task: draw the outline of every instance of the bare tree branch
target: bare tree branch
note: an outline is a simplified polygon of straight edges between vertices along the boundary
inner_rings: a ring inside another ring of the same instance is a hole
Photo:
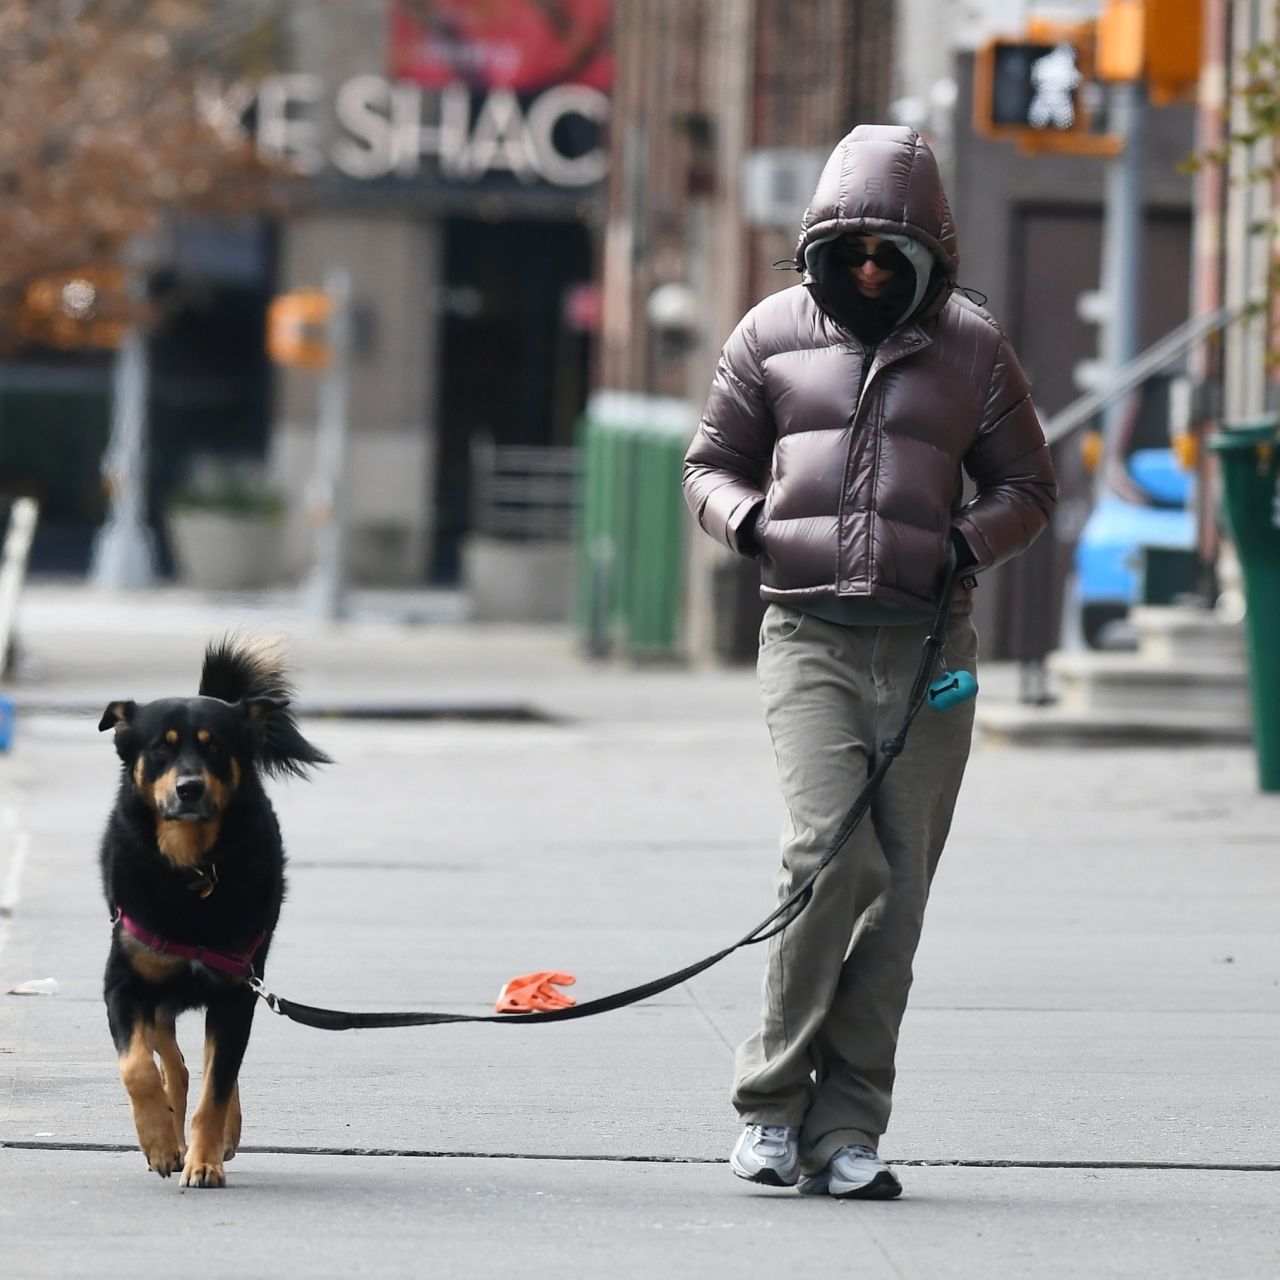
[[[265,207],[279,178],[258,159],[248,139],[230,139],[202,118],[195,95],[200,71],[234,72],[239,48],[258,37],[279,6],[277,0],[0,0],[0,178],[0,345],[43,337],[40,309],[61,296],[56,288],[32,289],[40,280],[76,272],[102,283],[96,304],[78,316],[87,335],[90,322],[127,305],[109,294],[127,246],[176,217],[196,213],[239,215]],[[46,317],[61,341],[72,341],[78,329],[63,316]],[[83,287],[73,295],[83,303]]]

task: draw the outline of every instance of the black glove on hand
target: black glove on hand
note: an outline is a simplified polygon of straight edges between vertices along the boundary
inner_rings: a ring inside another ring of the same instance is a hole
[[[756,539],[755,532],[758,521],[764,505],[760,502],[750,510],[738,528],[736,536],[739,550],[743,554],[753,558],[761,555],[761,549]]]
[[[967,541],[958,529],[952,528],[950,532],[950,542],[955,555],[955,562],[956,572],[960,573],[977,563],[977,557],[971,549]]]

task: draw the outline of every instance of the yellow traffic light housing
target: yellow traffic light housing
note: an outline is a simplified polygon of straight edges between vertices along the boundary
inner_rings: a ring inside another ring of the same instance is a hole
[[[309,289],[280,295],[269,304],[267,316],[267,351],[272,361],[287,366],[312,369],[325,369],[331,363],[332,353],[329,337],[329,327],[333,312],[333,302],[323,290]]]
[[[1145,8],[1143,0],[1110,0],[1104,6],[1098,20],[1097,37],[1097,73],[1100,80],[1108,82],[1129,82],[1142,78],[1145,61]]]
[[[1152,102],[1164,106],[1192,92],[1198,83],[1201,57],[1202,13],[1201,0],[1107,0],[1098,20],[1097,72],[1101,80],[1114,82],[1145,80]]]

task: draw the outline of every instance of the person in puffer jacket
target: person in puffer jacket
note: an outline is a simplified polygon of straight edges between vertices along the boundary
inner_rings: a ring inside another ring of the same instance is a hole
[[[758,676],[786,811],[777,888],[781,900],[815,867],[901,721],[950,560],[960,569],[942,658],[950,669],[975,672],[977,641],[970,615],[973,576],[1018,554],[1045,528],[1057,497],[1052,465],[1024,374],[1005,334],[987,313],[957,290],[958,248],[955,228],[933,155],[922,138],[907,127],[868,125],[855,128],[830,155],[803,221],[795,259],[802,283],[766,298],[744,316],[723,349],[703,419],[686,457],[682,487],[700,527],[733,551],[757,559],[767,608],[760,632]],[[733,1172],[751,1181],[841,1197],[888,1198],[901,1194],[901,1183],[877,1153],[890,1113],[897,1042],[930,885],[948,832],[971,742],[973,702],[917,718],[868,815],[817,882],[810,906],[770,941],[760,1028],[737,1051],[732,1100],[745,1127],[730,1157]]]

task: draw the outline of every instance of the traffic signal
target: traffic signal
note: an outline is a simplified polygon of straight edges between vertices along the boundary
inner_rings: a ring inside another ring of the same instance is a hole
[[[989,69],[980,82],[990,93],[984,118],[992,130],[1037,128],[1070,129],[1075,127],[1079,116],[1077,90],[1079,78],[1074,49],[1068,46],[997,41],[988,46]],[[1062,71],[1048,111],[1037,110],[1038,119],[1033,120],[1032,113],[1038,94],[1034,76],[1036,70],[1048,58],[1061,64]]]
[[[1067,41],[994,40],[978,52],[975,80],[975,128],[989,138],[1018,138],[1028,130],[1062,132],[1081,131],[1085,122],[1079,94],[1085,78],[1081,70],[1080,45]]]
[[[1147,0],[1145,8],[1147,25],[1146,47],[1147,53],[1147,81],[1152,100],[1158,104],[1166,104],[1189,95],[1198,87],[1200,72],[1203,11],[1199,0]]]
[[[1115,154],[1118,140],[1094,133],[1087,89],[1094,77],[1095,28],[1092,23],[1065,27],[1043,21],[1032,21],[1025,36],[994,39],[978,50],[975,61],[973,105],[973,125],[976,133],[994,141],[1015,141],[1028,152],[1057,151],[1084,154]]]
[[[1106,0],[1098,20],[1097,70],[1100,80],[1114,82],[1144,79],[1153,102],[1161,106],[1187,96],[1198,84],[1200,68],[1202,20],[1201,0]]]
[[[1144,38],[1145,10],[1142,0],[1110,0],[1103,7],[1098,20],[1098,47],[1097,70],[1100,79],[1107,82],[1134,81],[1141,78],[1144,66]]]
[[[288,366],[312,369],[323,369],[329,365],[332,355],[329,333],[329,326],[333,313],[333,302],[324,290],[308,289],[277,296],[269,305],[267,316],[267,351],[274,362]]]

